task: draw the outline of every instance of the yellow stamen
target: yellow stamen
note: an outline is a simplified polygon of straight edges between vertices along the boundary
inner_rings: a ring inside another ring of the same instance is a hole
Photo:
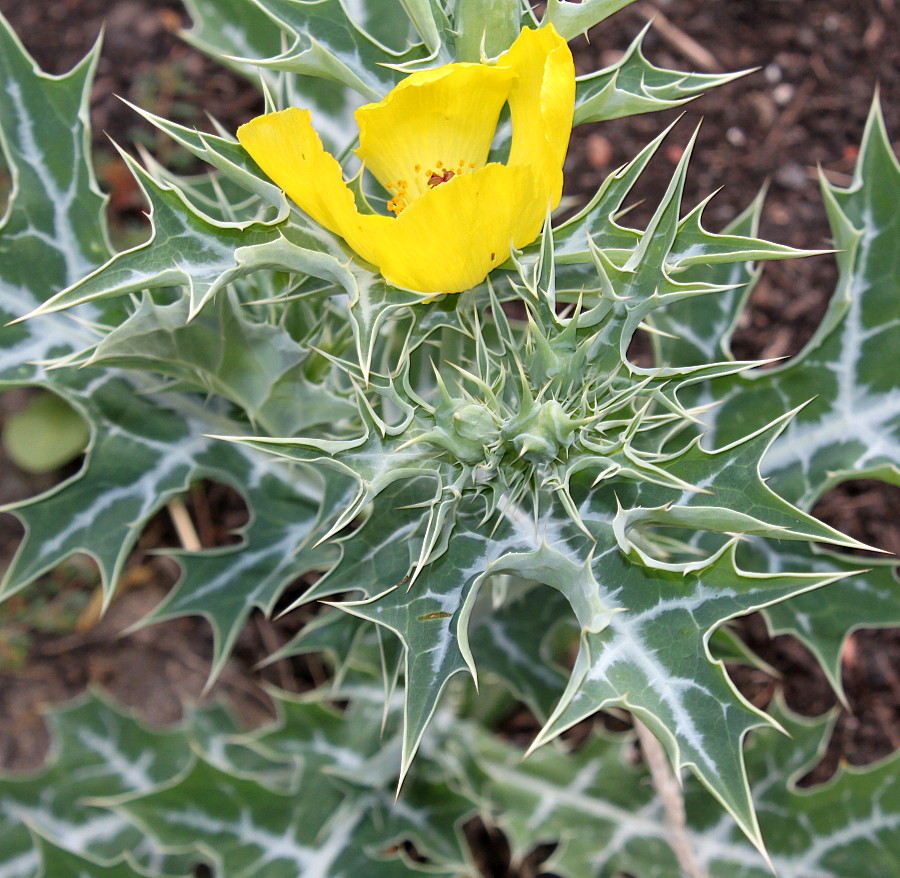
[[[402,202],[401,198],[397,196],[388,201],[386,205],[388,210],[397,215],[403,210],[405,206]]]

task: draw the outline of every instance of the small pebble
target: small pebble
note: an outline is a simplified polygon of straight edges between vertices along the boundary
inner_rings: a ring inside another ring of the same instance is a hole
[[[595,168],[599,168],[608,166],[612,160],[613,152],[613,148],[611,143],[608,138],[601,134],[594,133],[587,138],[586,145],[586,153],[589,164]]]
[[[676,144],[673,144],[666,147],[664,152],[665,157],[673,164],[677,164],[681,159],[684,153],[684,147]]]
[[[736,126],[731,126],[726,132],[726,140],[733,146],[740,147],[746,144],[747,139],[745,134],[742,129]]]
[[[807,26],[798,28],[795,35],[796,42],[804,49],[810,50],[816,47],[819,41],[819,37],[813,28]]]
[[[772,90],[772,96],[775,102],[780,106],[784,106],[790,102],[794,96],[796,89],[789,83],[781,83]]]
[[[775,175],[775,179],[778,184],[786,188],[793,189],[799,189],[805,186],[808,181],[805,169],[799,164],[795,162],[790,162],[780,167]]]
[[[768,210],[770,219],[777,225],[783,226],[789,224],[791,221],[792,217],[790,213],[783,205],[777,204],[773,204]]]
[[[775,63],[770,63],[764,70],[764,75],[768,83],[775,85],[782,80],[782,71],[779,65]]]

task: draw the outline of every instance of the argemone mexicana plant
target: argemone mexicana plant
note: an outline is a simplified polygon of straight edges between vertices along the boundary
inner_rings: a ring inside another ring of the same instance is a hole
[[[277,694],[279,721],[243,735],[224,708],[205,707],[175,730],[149,730],[94,694],[52,717],[59,748],[43,774],[0,781],[0,874],[189,875],[201,859],[222,876],[475,875],[459,825],[480,812],[504,829],[517,862],[539,841],[558,845],[546,868],[562,876],[802,876],[848,874],[847,863],[866,863],[872,876],[891,875],[900,809],[891,760],[802,794],[789,781],[811,760],[828,729],[793,716],[779,703],[757,709],[732,685],[722,662],[753,659],[728,632],[727,621],[755,610],[808,645],[840,694],[839,651],[849,630],[897,622],[896,586],[888,561],[848,558],[835,547],[866,548],[809,515],[813,502],[834,483],[863,475],[898,482],[900,395],[884,368],[899,311],[896,212],[900,172],[875,104],[849,189],[823,184],[841,278],[826,319],[802,353],[782,364],[735,361],[730,336],[762,261],[809,255],[756,236],[761,200],[719,234],[703,228],[703,206],[681,209],[689,147],[646,228],[628,226],[629,193],[666,133],[607,178],[589,204],[568,220],[555,217],[571,125],[674,106],[733,77],[659,70],[633,45],[613,66],[576,79],[567,41],[626,4],[619,0],[551,1],[541,18],[515,0],[410,3],[405,0],[191,0],[191,42],[263,85],[268,111],[231,133],[204,134],[138,110],[214,171],[195,179],[125,157],[153,209],[151,238],[132,250],[111,254],[89,156],[86,107],[97,50],[64,78],[41,74],[6,26],[0,32],[0,130],[15,186],[2,226],[0,382],[41,387],[66,401],[91,427],[83,469],[48,493],[14,507],[27,532],[1,589],[10,596],[78,550],[97,560],[107,603],[145,521],[199,478],[213,478],[240,490],[253,514],[235,547],[177,554],[182,580],[144,622],[202,613],[215,631],[214,680],[252,610],[272,612],[290,584],[308,576],[298,603],[324,601],[324,608],[277,656],[326,653],[334,680],[302,697]],[[656,738],[683,781],[684,827],[658,801],[642,769],[622,760],[622,743],[596,734],[574,754],[551,742],[598,709],[627,709]],[[520,701],[540,720],[529,758],[494,733],[495,718]],[[654,365],[636,366],[626,352],[638,329],[654,334]]]

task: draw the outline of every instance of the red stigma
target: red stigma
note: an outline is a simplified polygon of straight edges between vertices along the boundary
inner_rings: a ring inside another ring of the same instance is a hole
[[[438,173],[432,173],[427,182],[427,185],[431,188],[448,181],[455,175],[454,171],[448,169],[444,169]]]

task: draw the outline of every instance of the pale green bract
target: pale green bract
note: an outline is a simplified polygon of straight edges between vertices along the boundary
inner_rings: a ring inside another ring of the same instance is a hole
[[[215,551],[177,552],[182,580],[144,622],[200,613],[213,623],[215,678],[253,608],[271,612],[289,584],[308,573],[324,574],[300,599],[336,601],[278,654],[326,653],[336,682],[302,698],[279,695],[279,721],[254,733],[239,732],[225,708],[205,707],[173,730],[148,729],[94,693],[50,717],[56,747],[42,772],[0,778],[0,876],[188,876],[199,861],[226,877],[473,875],[476,868],[459,827],[474,814],[488,815],[507,834],[516,863],[537,843],[557,844],[546,868],[562,876],[679,876],[660,805],[642,771],[623,758],[631,742],[595,738],[568,755],[552,739],[600,708],[625,707],[650,727],[685,780],[689,838],[700,865],[717,878],[769,875],[766,856],[782,878],[844,878],[865,862],[879,878],[896,872],[900,822],[895,760],[850,772],[811,792],[793,786],[827,733],[827,725],[754,708],[737,692],[714,654],[725,621],[762,608],[773,631],[791,631],[814,652],[838,692],[840,646],[852,629],[898,624],[897,586],[889,564],[819,548],[859,545],[808,515],[818,496],[842,480],[866,476],[900,484],[900,390],[887,365],[900,315],[900,172],[875,103],[850,188],[823,186],[841,274],[820,331],[799,356],[771,369],[732,360],[729,339],[763,260],[807,255],[756,237],[760,201],[719,235],[702,227],[702,206],[683,214],[681,196],[691,150],[686,151],[646,230],[617,219],[664,134],[606,180],[588,206],[502,265],[477,289],[429,302],[386,284],[332,235],[295,210],[228,133],[204,134],[138,111],[214,170],[209,178],[181,178],[154,163],[126,159],[152,208],[153,231],[144,245],[113,255],[88,151],[87,102],[98,49],[62,78],[39,72],[5,23],[0,30],[0,137],[14,186],[0,233],[0,313],[0,384],[32,385],[61,397],[87,421],[91,434],[82,469],[52,491],[11,508],[27,531],[0,591],[9,597],[77,551],[97,559],[107,602],[145,522],[201,477],[233,485],[252,510],[239,544]],[[407,72],[472,56],[487,32],[494,43],[539,22],[518,4],[389,0],[190,0],[190,43],[264,85],[270,109],[304,105],[336,154],[355,106],[380,97]],[[578,81],[575,122],[602,121],[679,104],[731,78],[657,69],[640,52],[640,35],[618,63]],[[511,692],[544,723],[529,758],[491,732],[492,718],[511,704]],[[552,1],[545,16],[568,39],[628,4],[627,0]],[[656,366],[638,369],[624,355],[638,327],[655,329]]]

